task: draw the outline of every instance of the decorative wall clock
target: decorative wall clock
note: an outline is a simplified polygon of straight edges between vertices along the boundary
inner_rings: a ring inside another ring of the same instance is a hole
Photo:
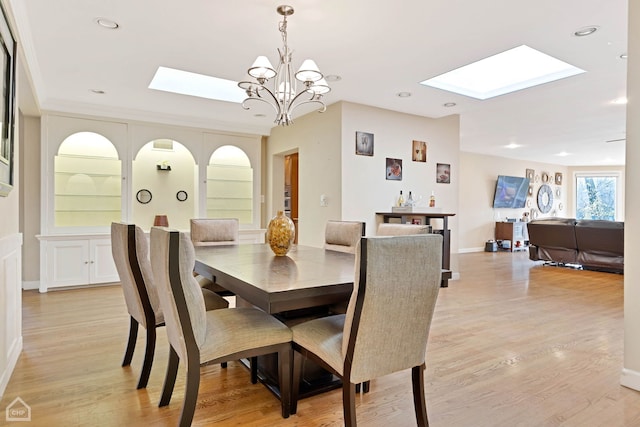
[[[538,208],[540,212],[545,214],[549,212],[553,205],[553,191],[549,185],[544,184],[539,187],[537,198],[537,202]]]

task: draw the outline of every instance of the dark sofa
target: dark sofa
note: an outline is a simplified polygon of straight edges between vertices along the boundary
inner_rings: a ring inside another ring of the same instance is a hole
[[[569,264],[579,265],[586,269],[591,269],[622,273],[624,269],[624,222],[597,220],[577,220],[570,218],[547,218],[533,221],[527,224],[529,236],[529,256],[531,260],[541,260],[562,265]]]

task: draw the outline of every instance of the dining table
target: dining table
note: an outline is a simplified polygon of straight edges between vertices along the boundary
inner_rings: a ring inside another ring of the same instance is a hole
[[[322,307],[348,300],[352,291],[355,269],[355,255],[310,246],[296,245],[284,256],[276,256],[271,250],[268,244],[241,244],[239,245],[201,246],[195,248],[196,261],[195,272],[214,281],[237,296],[268,313],[275,314],[317,307]]]
[[[285,256],[276,256],[267,244],[241,244],[237,245],[203,246],[195,247],[195,272],[215,282],[236,295],[236,306],[251,305],[273,315],[290,326],[311,318],[329,315],[329,305],[347,302],[352,294],[355,269],[355,256],[352,254],[295,244]],[[300,390],[300,397],[302,398],[340,387],[341,383],[337,378],[306,359]],[[279,397],[279,388],[277,382],[277,355],[258,357],[258,372],[260,381]]]

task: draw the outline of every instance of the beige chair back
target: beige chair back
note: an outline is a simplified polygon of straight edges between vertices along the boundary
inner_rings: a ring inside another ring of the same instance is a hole
[[[223,219],[215,219],[208,218],[204,219],[190,219],[190,235],[194,246],[230,245],[239,243],[239,220],[235,218]]]
[[[377,236],[393,236],[406,235],[425,234],[429,233],[430,229],[429,225],[404,224],[380,223],[378,227]]]
[[[186,359],[187,355],[185,340],[196,343],[199,348],[204,341],[206,333],[206,313],[205,304],[201,289],[192,274],[195,263],[195,254],[192,242],[185,234],[157,227],[151,227],[151,262],[159,292],[160,302],[164,313],[166,326],[169,342],[181,359]],[[189,324],[182,324],[178,306],[182,310],[186,309],[188,313]],[[184,301],[176,301],[176,298],[184,298]]]
[[[355,253],[356,249],[361,237],[365,235],[365,222],[349,221],[340,221],[328,220],[325,229],[325,249],[342,252]]]
[[[143,240],[146,244],[146,238],[142,232],[142,239],[138,237],[135,225],[115,222],[111,224],[111,240],[112,254],[120,280],[128,312],[137,322],[147,328],[154,328],[156,324],[161,323],[163,318],[153,281],[146,278],[143,272],[146,268],[142,268],[138,259],[144,257],[144,247],[139,248],[142,253],[138,253],[138,240]],[[151,324],[152,319],[156,319],[155,323]]]
[[[441,280],[442,236],[435,234],[362,238],[361,248],[356,257],[356,278],[344,325],[342,350],[344,361],[344,374],[354,384],[363,382],[398,371],[419,366],[424,363],[428,335]]]

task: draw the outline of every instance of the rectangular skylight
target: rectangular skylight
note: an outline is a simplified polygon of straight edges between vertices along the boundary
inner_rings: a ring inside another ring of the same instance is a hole
[[[246,92],[237,86],[237,82],[191,72],[174,69],[160,66],[156,72],[151,82],[148,87],[152,89],[193,96],[216,100],[238,103],[241,103],[246,97]]]
[[[448,72],[430,79],[420,82],[421,84],[483,100],[508,93],[579,74],[586,72],[585,71],[524,45],[517,47]]]

